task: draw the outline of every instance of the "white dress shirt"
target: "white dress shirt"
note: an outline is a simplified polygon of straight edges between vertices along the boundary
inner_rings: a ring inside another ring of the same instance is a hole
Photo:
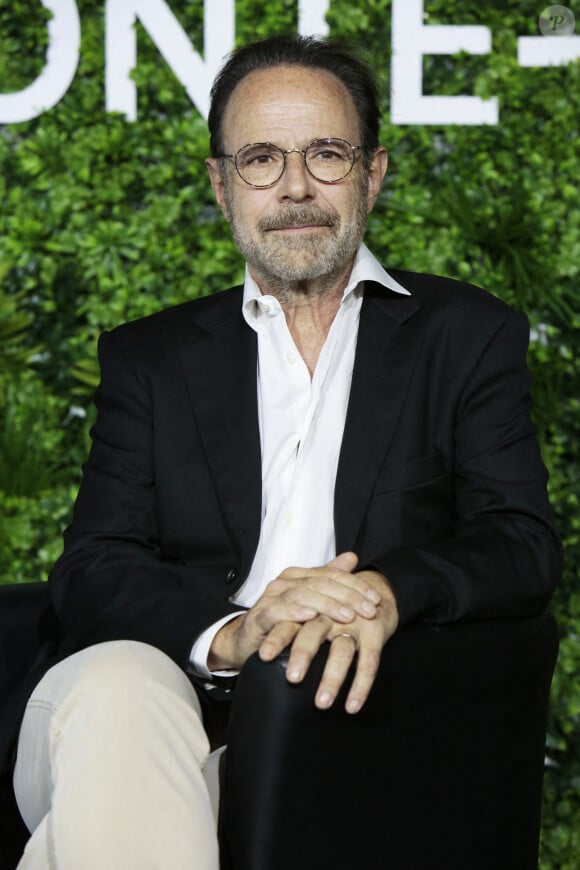
[[[250,572],[232,601],[249,608],[258,600],[269,582],[290,566],[310,567],[323,565],[336,556],[334,524],[334,488],[351,385],[364,281],[373,280],[398,293],[410,294],[384,270],[365,245],[361,245],[356,256],[350,278],[322,349],[312,378],[290,334],[283,309],[275,297],[262,294],[246,267],[243,301],[243,316],[250,327],[258,334],[257,388],[262,462],[262,509],[260,538]],[[214,624],[199,636],[192,649],[191,662],[197,675],[210,677],[206,662],[212,640],[221,626],[239,614],[231,614]]]

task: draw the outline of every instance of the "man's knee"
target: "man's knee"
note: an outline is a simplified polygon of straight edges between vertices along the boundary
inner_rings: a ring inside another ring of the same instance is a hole
[[[98,703],[106,701],[109,705],[119,703],[124,706],[129,700],[136,702],[140,695],[151,700],[156,693],[175,695],[199,711],[199,705],[196,694],[187,676],[169,657],[153,646],[133,641],[112,641],[89,647],[69,657],[52,668],[38,685],[31,696],[30,703],[44,703],[55,709],[72,693],[78,696],[92,697]]]
[[[114,641],[93,646],[74,654],[53,667],[39,683],[29,699],[20,733],[15,780],[20,807],[31,806],[24,817],[32,830],[49,805],[54,776],[54,760],[78,763],[107,767],[144,766],[151,755],[163,753],[166,745],[187,745],[192,759],[202,767],[209,752],[209,744],[203,726],[198,698],[186,674],[166,655],[154,647],[131,641]],[[39,791],[39,779],[43,781],[42,800],[31,805],[31,793]]]
[[[93,754],[106,747],[120,746],[128,735],[145,744],[153,742],[158,733],[188,733],[197,746],[197,754],[204,758],[208,751],[198,698],[186,674],[166,655],[152,646],[130,641],[114,641],[93,646],[74,654],[52,668],[39,683],[29,700],[20,734],[34,733],[54,748],[66,734],[77,743],[87,743]]]

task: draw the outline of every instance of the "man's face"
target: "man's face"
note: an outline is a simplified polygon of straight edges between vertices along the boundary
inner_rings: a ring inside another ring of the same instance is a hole
[[[336,184],[324,184],[311,176],[305,166],[303,156],[298,153],[287,154],[285,173],[271,188],[254,189],[241,180],[231,160],[221,175],[217,159],[207,161],[215,194],[231,229],[234,240],[259,285],[267,285],[269,281],[300,282],[341,274],[351,264],[366,229],[367,214],[371,210],[386,168],[386,153],[380,148],[367,174],[359,156],[350,174]],[[353,145],[360,145],[359,119],[350,94],[338,79],[326,72],[299,67],[277,67],[254,72],[245,77],[234,91],[226,107],[222,128],[225,153],[234,154],[244,145],[268,141],[283,149],[304,149],[314,140],[330,137],[343,139]]]

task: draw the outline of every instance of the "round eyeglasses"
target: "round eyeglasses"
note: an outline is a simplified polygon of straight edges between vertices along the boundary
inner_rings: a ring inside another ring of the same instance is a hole
[[[293,153],[301,154],[308,172],[317,180],[326,184],[334,184],[346,177],[352,169],[361,146],[354,146],[342,139],[334,138],[314,140],[304,149],[293,148],[284,150],[269,142],[248,144],[244,146],[235,154],[219,154],[220,159],[233,159],[238,174],[244,182],[255,188],[267,188],[275,184],[282,176],[286,167],[286,155]]]

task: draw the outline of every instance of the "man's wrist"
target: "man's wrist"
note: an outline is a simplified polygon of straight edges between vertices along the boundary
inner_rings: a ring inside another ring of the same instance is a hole
[[[223,625],[216,634],[213,639],[208,652],[207,661],[207,666],[210,672],[217,671],[238,670],[241,664],[235,661],[235,649],[236,647],[235,638],[240,626],[240,621],[244,619],[244,614],[241,614]]]

